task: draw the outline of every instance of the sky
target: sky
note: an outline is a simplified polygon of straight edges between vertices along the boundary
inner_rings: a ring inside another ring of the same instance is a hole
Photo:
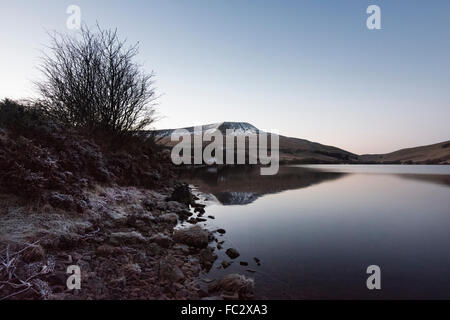
[[[402,148],[441,142],[450,139],[450,1],[364,0],[329,1],[247,0],[187,0],[129,1],[99,0],[94,1],[28,0],[0,1],[0,97],[25,98],[37,95],[31,82],[41,78],[36,66],[49,39],[47,32],[54,30],[70,34],[78,32],[67,28],[67,6],[79,5],[82,23],[93,27],[97,22],[104,28],[117,28],[120,36],[132,43],[139,42],[140,50],[138,61],[147,72],[154,71],[159,101],[157,111],[160,119],[154,126],[159,129],[181,127],[227,121],[248,122],[263,130],[276,130],[282,135],[296,137],[339,147],[358,154],[390,152]],[[368,5],[378,5],[381,10],[381,30],[369,30],[366,25]]]

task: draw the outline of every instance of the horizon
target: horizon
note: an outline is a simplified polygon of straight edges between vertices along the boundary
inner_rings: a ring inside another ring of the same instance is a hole
[[[153,129],[156,131],[160,131],[175,130],[180,129],[193,128],[197,126],[201,127],[213,125],[217,124],[230,123],[245,123],[250,125],[254,127],[259,130],[268,131],[266,132],[270,133],[270,131],[264,130],[250,122],[246,121],[220,121],[222,122],[211,123],[207,123],[199,125],[193,126],[195,125],[181,127],[171,128],[163,128]],[[411,148],[427,146],[449,141],[450,140],[446,140],[442,141],[439,141],[425,145],[420,145],[408,146],[404,147],[384,153],[385,154],[391,153],[393,152]],[[357,155],[367,155],[378,154],[376,153],[371,153],[359,154],[342,148],[336,145],[332,147],[336,147],[345,151],[348,151],[353,153]],[[331,145],[317,141],[312,141],[310,142],[331,146]],[[289,138],[295,138],[302,139],[304,138],[292,136],[285,136]]]
[[[27,0],[3,5],[0,16],[4,25],[0,32],[3,43],[0,64],[3,75],[0,85],[0,98],[33,98],[32,80],[39,80],[37,64],[48,38],[46,31],[54,30],[69,34],[77,33],[66,28],[67,7],[73,4],[80,7],[82,22],[89,26],[99,23],[102,27],[118,29],[119,35],[131,44],[140,41],[139,60],[148,72],[154,69],[160,97],[157,112],[161,118],[155,125],[155,129],[178,128],[228,121],[249,123],[264,130],[275,129],[283,136],[299,138],[337,147],[358,154],[388,153],[401,149],[449,141],[450,89],[450,46],[447,40],[450,34],[447,14],[450,10],[450,3],[438,0],[431,5],[417,1],[350,1],[343,3],[328,2],[324,3],[285,1],[281,3],[266,1],[255,3],[247,1],[207,2],[203,1],[192,2],[135,1],[133,6],[118,2],[100,1],[49,1],[43,6]],[[366,7],[372,3],[381,7],[381,30],[368,30],[366,26]]]

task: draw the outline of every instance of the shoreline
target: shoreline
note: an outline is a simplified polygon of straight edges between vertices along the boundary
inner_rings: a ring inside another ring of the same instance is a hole
[[[13,259],[11,270],[13,277],[0,287],[0,299],[78,299],[82,300],[99,299],[191,299],[251,299],[253,295],[253,280],[241,275],[232,274],[220,279],[204,281],[201,276],[202,272],[210,269],[217,257],[215,253],[216,247],[211,245],[217,239],[215,234],[195,224],[187,228],[177,229],[179,222],[191,219],[195,210],[202,216],[204,212],[203,205],[196,203],[190,189],[184,183],[155,191],[133,187],[97,187],[88,193],[91,207],[81,215],[69,212],[49,213],[60,218],[59,227],[44,233],[37,228],[40,223],[33,214],[26,213],[29,218],[22,216],[22,229],[27,222],[36,232],[15,243],[5,247],[5,239],[1,239],[2,247],[1,256],[4,261]],[[78,265],[81,270],[81,290],[68,290],[66,284],[68,277],[67,266]],[[12,204],[8,211],[18,210]],[[47,204],[45,210],[53,211]],[[3,219],[12,218],[7,214]],[[25,284],[18,287],[22,280]],[[9,233],[12,239],[15,233]]]

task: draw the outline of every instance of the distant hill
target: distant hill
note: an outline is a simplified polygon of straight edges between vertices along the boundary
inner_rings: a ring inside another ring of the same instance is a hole
[[[403,149],[393,152],[385,154],[368,154],[360,156],[360,161],[366,163],[393,163],[416,164],[450,164],[450,140],[447,141],[431,145],[416,147]]]
[[[445,142],[426,146],[404,149],[386,154],[374,154],[358,155],[342,149],[299,138],[288,137],[279,135],[280,164],[324,164],[355,163],[408,164],[450,164],[450,140]],[[203,133],[211,132],[218,129],[223,135],[230,129],[232,135],[236,136],[250,134],[255,134],[262,131],[247,122],[223,122],[200,126]],[[170,141],[170,134],[177,129],[154,130],[151,132],[159,138],[159,143],[170,147],[178,143]],[[194,135],[194,127],[186,127],[180,129],[184,129]]]

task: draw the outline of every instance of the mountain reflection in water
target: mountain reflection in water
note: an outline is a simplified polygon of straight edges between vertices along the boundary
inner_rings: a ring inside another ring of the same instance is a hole
[[[198,187],[202,192],[212,194],[222,205],[243,205],[251,203],[260,197],[269,194],[273,194],[287,190],[305,188],[315,184],[337,179],[346,175],[346,173],[336,172],[324,172],[313,169],[296,167],[282,166],[277,175],[261,175],[259,167],[239,166],[223,167],[219,168],[215,167],[193,169],[183,173],[182,178],[188,182]]]

